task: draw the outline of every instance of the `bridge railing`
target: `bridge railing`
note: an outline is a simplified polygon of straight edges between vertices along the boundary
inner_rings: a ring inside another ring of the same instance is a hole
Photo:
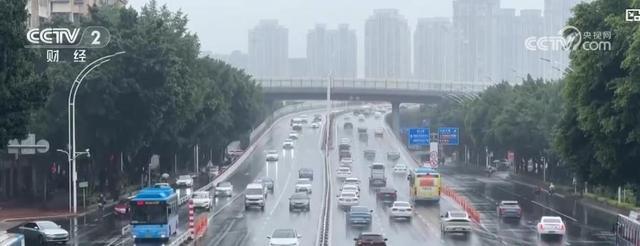
[[[400,79],[368,79],[346,78],[333,78],[332,88],[350,88],[373,89],[388,89],[409,90],[455,92],[481,92],[493,84],[489,83],[479,82],[434,81],[426,80]],[[328,78],[256,78],[257,83],[264,88],[326,88],[328,83]]]

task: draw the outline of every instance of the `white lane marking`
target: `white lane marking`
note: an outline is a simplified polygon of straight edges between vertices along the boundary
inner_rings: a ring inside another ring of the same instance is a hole
[[[108,213],[102,216],[102,218],[105,218],[114,214],[111,212]]]
[[[225,229],[220,235],[218,239],[214,241],[209,241],[212,243],[208,244],[209,246],[214,245],[219,245],[219,244],[226,236],[236,222],[236,220],[234,219],[232,219],[231,223],[229,223],[227,227]]]
[[[553,212],[569,219],[575,222],[578,222],[578,220],[570,216],[560,212],[552,208],[540,203],[536,201],[531,201],[532,203],[549,210]]]
[[[281,200],[285,193],[282,189],[277,199],[275,204],[269,213],[269,216],[270,218],[278,207]],[[294,167],[295,166],[295,162],[293,162],[288,170],[288,173],[285,182],[284,187],[288,187],[289,182],[291,178],[291,176],[293,172],[291,171]],[[265,221],[266,223],[266,220]]]
[[[243,191],[232,198],[229,202],[222,206],[216,211],[208,217],[208,219],[209,223],[211,219],[215,216],[216,216],[223,211],[226,207],[230,206],[233,202],[239,198],[244,195],[245,192]]]

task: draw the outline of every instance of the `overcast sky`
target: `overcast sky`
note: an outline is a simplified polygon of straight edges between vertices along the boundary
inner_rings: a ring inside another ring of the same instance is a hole
[[[334,28],[340,23],[348,23],[352,29],[356,29],[359,46],[358,52],[360,57],[362,53],[365,20],[372,14],[374,9],[385,8],[395,8],[406,17],[413,32],[418,18],[427,17],[452,17],[452,0],[303,0],[156,0],[161,4],[165,4],[173,11],[180,9],[188,14],[189,20],[188,26],[191,31],[197,33],[202,45],[202,50],[218,53],[227,54],[234,50],[240,50],[247,53],[248,30],[252,28],[262,19],[278,19],[281,25],[289,29],[289,57],[306,57],[306,33],[318,23],[327,24],[328,28]],[[543,9],[544,0],[502,0],[501,7],[505,8],[526,9]],[[130,5],[137,9],[150,1],[148,0],[129,0]]]

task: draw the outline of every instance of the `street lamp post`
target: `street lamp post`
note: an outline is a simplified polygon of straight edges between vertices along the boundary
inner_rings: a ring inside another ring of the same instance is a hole
[[[90,149],[87,149],[83,152],[75,152],[75,156],[72,156],[70,152],[62,149],[57,149],[57,151],[66,154],[68,159],[69,165],[69,171],[68,175],[69,179],[69,187],[70,191],[72,190],[72,174],[71,176],[72,169],[71,164],[75,158],[79,157],[83,155],[87,155],[87,157],[90,157]],[[72,194],[73,193],[69,192],[69,212],[73,212],[73,208],[72,203],[73,205],[73,198]]]
[[[71,199],[73,204],[73,213],[77,213],[77,173],[76,160],[79,155],[84,152],[76,152],[76,137],[75,106],[76,94],[84,79],[91,71],[103,64],[111,60],[115,56],[126,53],[123,51],[99,58],[84,67],[76,77],[69,92],[68,101],[68,118],[69,146],[68,144],[69,151],[66,152],[69,158],[70,173],[72,190],[73,194]]]

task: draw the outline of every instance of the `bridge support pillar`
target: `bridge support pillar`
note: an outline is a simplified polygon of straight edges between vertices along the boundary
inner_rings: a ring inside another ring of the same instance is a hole
[[[399,136],[400,132],[400,102],[391,102],[392,107],[391,120],[391,125],[393,132]]]

